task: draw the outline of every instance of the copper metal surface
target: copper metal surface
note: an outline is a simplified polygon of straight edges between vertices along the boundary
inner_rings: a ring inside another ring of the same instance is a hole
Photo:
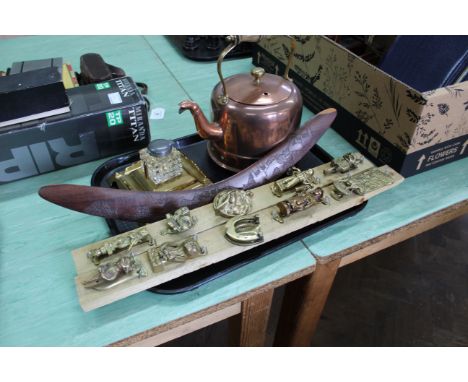
[[[287,100],[295,89],[294,84],[277,75],[267,73],[261,74],[260,68],[253,68],[251,74],[245,73],[234,75],[226,79],[226,85],[229,90],[229,99],[242,104],[257,106],[276,104]],[[217,89],[218,93],[221,89]]]
[[[249,105],[231,100],[225,105],[219,105],[217,99],[222,93],[222,87],[220,83],[214,89],[211,100],[214,122],[209,123],[198,105],[191,101],[184,101],[179,105],[181,111],[190,110],[194,118],[198,133],[202,138],[211,140],[209,154],[215,162],[230,170],[238,171],[254,162],[280,143],[294,131],[298,128],[301,119],[302,109],[302,97],[298,89],[290,82],[278,77],[282,82],[279,88],[290,86],[288,97],[280,102],[263,105]],[[253,102],[260,99],[258,94],[252,93],[244,98]],[[284,91],[277,97],[281,98]]]
[[[222,74],[221,67],[222,62],[227,52],[240,42],[254,38],[258,40],[261,36],[230,36],[231,44],[223,51],[218,60],[218,72],[220,81],[213,90],[211,97],[211,104],[213,115],[213,122],[209,122],[197,104],[190,100],[181,102],[179,112],[189,109],[193,116],[198,133],[202,138],[211,140],[208,150],[210,157],[219,165],[229,170],[236,172],[248,166],[266,154],[299,127],[302,110],[302,97],[299,90],[289,79],[286,71],[285,78],[272,74],[268,74],[261,68],[254,68],[250,74],[237,74],[225,79]]]
[[[80,212],[112,219],[119,219],[133,221],[153,221],[163,214],[184,206],[191,208],[211,202],[218,192],[228,188],[250,189],[275,179],[282,175],[290,167],[295,165],[314,145],[334,120],[336,116],[336,109],[326,109],[309,120],[286,140],[257,162],[246,169],[224,180],[199,189],[168,192],[147,192],[129,191],[106,188],[75,185],[53,185],[42,187],[39,191],[40,196],[51,202]]]

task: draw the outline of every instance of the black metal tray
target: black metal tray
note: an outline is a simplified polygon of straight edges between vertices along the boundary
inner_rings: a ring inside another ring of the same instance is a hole
[[[355,214],[365,206],[367,202],[358,206],[289,234],[217,263],[211,265],[152,288],[148,290],[156,293],[171,294],[189,291],[255,260],[290,244],[302,239],[319,230]],[[198,135],[194,134],[174,140],[176,147],[199,166],[209,179],[216,182],[234,174],[219,167],[209,158],[206,148],[206,141],[201,139]],[[127,166],[139,159],[138,152],[131,152],[111,159],[97,168],[93,174],[91,181],[91,186],[110,187],[109,179],[115,172],[123,170]],[[332,160],[331,156],[317,145],[295,166],[304,169],[315,167]],[[115,235],[138,228],[138,223],[113,219],[105,219],[113,235]]]

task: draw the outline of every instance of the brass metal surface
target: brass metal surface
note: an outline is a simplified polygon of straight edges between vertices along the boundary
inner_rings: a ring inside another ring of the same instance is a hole
[[[115,173],[110,179],[111,185],[116,185],[118,189],[137,191],[171,191],[197,189],[212,183],[195,163],[180,151],[180,157],[182,164],[182,174],[179,176],[160,184],[155,184],[151,179],[147,178],[145,172],[143,164],[141,160],[134,163],[127,167],[122,171]]]
[[[190,215],[190,210],[186,207],[182,207],[178,209],[172,214],[166,214],[166,220],[167,228],[168,229],[161,231],[161,235],[170,234],[182,233],[190,229],[195,225],[197,221],[196,217]]]
[[[288,60],[288,62],[284,72],[283,76],[286,80],[291,81],[290,77],[289,76],[289,71],[292,65],[292,63],[295,51],[296,51],[296,43],[295,38],[291,37],[293,36],[288,36],[290,40],[291,44]]]
[[[119,252],[126,250],[131,250],[136,245],[144,243],[148,243],[151,245],[155,243],[155,241],[146,228],[142,228],[119,236],[119,237],[109,239],[104,242],[104,244],[97,248],[88,251],[87,256],[95,265],[99,265],[106,258]]]
[[[182,263],[189,259],[205,255],[207,254],[207,249],[198,242],[198,238],[195,234],[189,237],[178,241],[167,242],[157,247],[150,247],[147,252],[152,268],[155,273],[163,271],[165,263]]]
[[[256,35],[243,35],[245,36],[237,35],[231,35],[226,37],[226,42],[230,42],[223,50],[218,58],[217,63],[217,69],[218,75],[220,79],[220,83],[223,89],[223,93],[218,96],[217,102],[221,105],[225,105],[229,102],[229,98],[225,81],[224,77],[222,73],[222,63],[229,52],[235,48],[239,44],[243,42],[257,42],[261,40],[262,36]]]
[[[91,288],[97,290],[106,290],[135,278],[147,277],[147,271],[139,260],[136,259],[134,255],[131,253],[121,257],[116,260],[107,262],[98,266],[96,275],[81,284],[86,288]]]
[[[258,215],[252,215],[250,216],[241,216],[235,217],[231,219],[226,223],[225,234],[226,239],[233,244],[238,245],[250,245],[260,243],[264,240],[260,225],[260,220]]]
[[[330,168],[324,170],[324,175],[329,175],[335,173],[346,173],[357,168],[358,168],[359,164],[363,162],[364,157],[358,153],[345,153],[342,157],[334,159],[330,164]]]
[[[302,171],[294,166],[291,170],[291,175],[273,182],[270,187],[272,192],[275,196],[280,197],[285,193],[292,190],[296,187],[303,184],[308,185],[318,184],[320,182],[320,178],[314,176],[314,169],[310,169]]]
[[[265,70],[263,68],[259,67],[256,67],[251,70],[251,74],[254,78],[255,80],[255,84],[258,85],[260,84],[260,80],[263,75],[265,74]]]
[[[358,195],[362,195],[379,189],[385,186],[393,184],[393,177],[389,174],[379,168],[371,168],[365,171],[338,180],[333,183],[333,188],[331,195],[334,199],[339,200],[348,195],[354,193]]]
[[[235,189],[231,189],[227,190],[224,190],[217,194],[213,201],[213,207],[216,213],[224,217],[232,217],[246,214],[251,210],[252,206],[252,198],[253,194],[251,191],[247,191]]]
[[[303,186],[302,189],[298,189],[295,195],[288,199],[281,202],[277,203],[276,208],[272,212],[272,218],[280,223],[284,223],[284,218],[289,216],[294,213],[305,210],[318,203],[327,204],[329,203],[328,199],[324,196],[324,192],[322,188],[318,187],[314,188],[310,186]]]

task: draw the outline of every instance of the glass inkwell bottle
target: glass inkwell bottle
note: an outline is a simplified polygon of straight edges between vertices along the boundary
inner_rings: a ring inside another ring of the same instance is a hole
[[[182,175],[183,168],[180,153],[174,146],[174,142],[169,140],[162,139],[158,139],[151,142],[146,148],[139,151],[141,161],[142,161],[145,174],[146,177],[151,180],[157,185],[161,184]]]

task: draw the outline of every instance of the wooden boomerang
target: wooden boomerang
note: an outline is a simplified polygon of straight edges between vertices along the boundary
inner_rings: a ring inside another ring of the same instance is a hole
[[[151,222],[167,213],[183,206],[191,208],[206,204],[212,201],[218,192],[228,188],[250,189],[259,186],[280,176],[289,168],[297,163],[314,145],[334,120],[337,114],[335,109],[326,109],[313,117],[291,135],[283,142],[265,156],[247,168],[226,179],[199,189],[167,192],[132,191],[114,189],[110,188],[75,185],[50,185],[42,187],[39,191],[39,195],[48,201],[73,210],[110,219],[118,219],[130,221]]]

